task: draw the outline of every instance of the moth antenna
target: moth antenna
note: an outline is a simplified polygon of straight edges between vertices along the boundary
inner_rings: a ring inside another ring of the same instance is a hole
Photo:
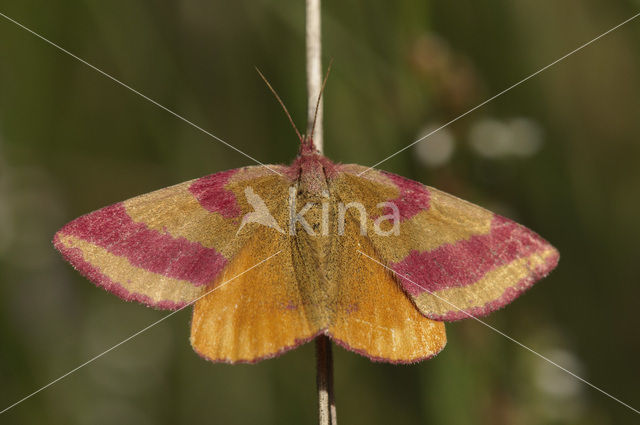
[[[321,98],[325,88],[326,83],[330,73],[333,61],[333,58],[331,58],[320,90],[316,104],[311,132],[310,138],[312,141],[315,130],[319,107]]]
[[[259,69],[255,67],[256,70],[262,79],[280,104],[289,120],[298,137],[302,142],[303,138],[301,134],[297,128],[292,118],[285,105],[278,94],[266,78]]]

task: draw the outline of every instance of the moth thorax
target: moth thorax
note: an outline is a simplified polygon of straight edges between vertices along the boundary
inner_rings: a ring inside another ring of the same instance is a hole
[[[302,191],[310,195],[321,196],[323,193],[328,191],[326,179],[322,164],[318,160],[315,155],[304,160],[301,165],[301,169],[299,186]]]

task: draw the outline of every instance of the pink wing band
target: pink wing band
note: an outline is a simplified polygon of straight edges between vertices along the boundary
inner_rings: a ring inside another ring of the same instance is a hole
[[[110,253],[127,259],[133,266],[168,277],[187,281],[196,286],[205,285],[211,282],[227,263],[227,259],[214,249],[204,247],[198,243],[182,238],[175,238],[168,234],[158,232],[150,229],[143,223],[134,222],[127,213],[121,202],[81,217],[64,226],[58,233],[73,236],[103,248]],[[69,259],[74,266],[79,266]]]
[[[486,315],[505,306],[517,298],[538,281],[546,276],[557,266],[559,259],[559,254],[556,252],[547,256],[542,264],[537,266],[530,270],[528,275],[520,280],[514,285],[506,288],[502,295],[498,298],[492,300],[481,306],[460,309],[450,305],[450,311],[443,314],[433,314],[428,316],[435,320],[448,321],[455,321],[469,318],[471,316],[477,317]]]
[[[431,251],[424,252],[412,251],[403,261],[389,265],[399,274],[407,276],[420,286],[403,279],[404,290],[415,296],[428,291],[432,292],[454,287],[460,287],[470,285],[476,282],[492,270],[509,263],[519,258],[523,258],[535,253],[541,253],[549,248],[549,244],[537,235],[518,224],[501,216],[495,215],[492,222],[490,233],[483,235],[475,235],[468,239],[452,244],[443,245]]]
[[[382,171],[380,173],[391,180],[396,186],[400,192],[397,198],[387,201],[394,203],[398,208],[401,220],[406,220],[411,218],[420,212],[430,207],[430,194],[421,183],[390,173]],[[388,214],[392,211],[387,211],[384,213]]]
[[[231,177],[242,169],[233,169],[209,175],[196,180],[190,185],[189,190],[198,201],[202,207],[211,212],[216,212],[227,218],[233,218],[237,217],[241,214],[241,210],[238,204],[234,193],[226,189],[225,186]]]
[[[161,309],[174,310],[183,307],[188,304],[188,301],[176,302],[168,300],[155,300],[148,296],[140,293],[131,292],[119,283],[115,282],[95,267],[85,260],[81,249],[66,247],[61,238],[61,232],[58,232],[54,237],[53,243],[55,247],[62,255],[65,260],[72,264],[75,269],[84,276],[93,282],[126,301],[135,301]]]

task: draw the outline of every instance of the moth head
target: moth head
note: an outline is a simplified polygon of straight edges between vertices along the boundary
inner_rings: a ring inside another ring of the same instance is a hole
[[[300,147],[299,152],[299,156],[312,156],[320,154],[315,145],[311,136],[304,135],[301,139]]]

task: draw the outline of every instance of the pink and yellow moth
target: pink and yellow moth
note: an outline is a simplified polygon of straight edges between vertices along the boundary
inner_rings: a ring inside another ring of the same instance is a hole
[[[65,225],[54,237],[54,245],[83,276],[125,300],[134,300],[159,309],[176,309],[194,303],[190,342],[198,354],[214,362],[254,362],[281,354],[323,333],[342,346],[377,361],[408,363],[432,357],[446,346],[444,322],[485,315],[512,301],[555,267],[560,256],[554,247],[532,231],[508,219],[423,184],[390,173],[352,164],[336,164],[317,152],[311,139],[302,137],[299,154],[291,165],[252,166],[224,171],[145,194],[92,212]],[[275,254],[269,261],[255,265]]]

